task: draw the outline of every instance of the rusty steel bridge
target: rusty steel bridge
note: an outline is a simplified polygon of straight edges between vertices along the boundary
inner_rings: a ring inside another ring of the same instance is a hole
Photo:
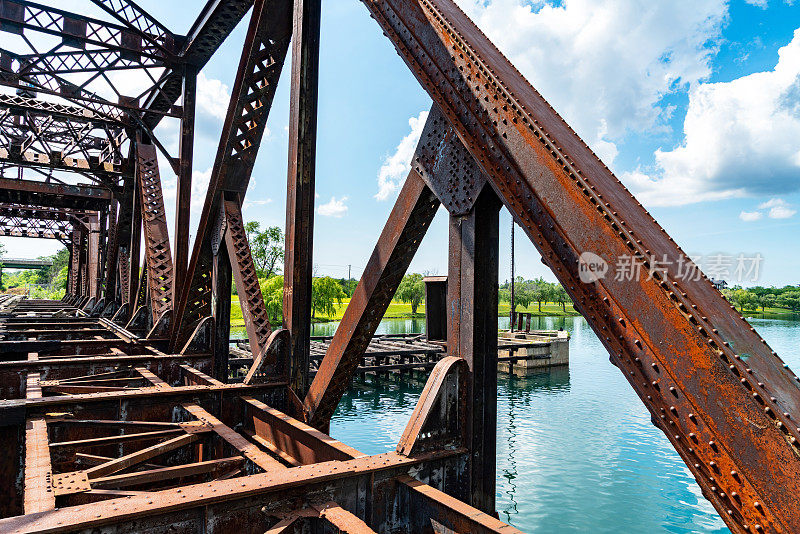
[[[92,0],[100,19],[25,0],[0,0],[0,235],[61,240],[70,252],[67,294],[61,302],[0,298],[0,532],[447,532],[516,532],[495,518],[497,391],[498,216],[504,206],[541,254],[699,484],[703,493],[734,533],[800,532],[800,390],[798,379],[704,276],[685,281],[675,270],[683,251],[571,128],[451,0],[363,0],[363,4],[434,102],[408,175],[335,336],[315,358],[312,380],[310,327],[320,20],[320,0],[207,0],[186,36],[175,34],[131,0]],[[371,457],[327,436],[329,422],[425,233],[440,206],[449,212],[449,261],[446,294],[446,355],[439,359],[395,451]],[[276,89],[291,47],[290,110],[283,323],[277,330],[270,326],[242,220],[242,206]],[[198,73],[243,19],[247,29],[207,193],[192,247],[189,240],[194,126]],[[667,267],[639,280],[580,281],[580,256],[589,251],[612,263],[621,256],[668,259]],[[235,280],[253,356],[239,380],[230,380],[230,281]],[[174,237],[168,234],[158,154],[177,177]],[[180,143],[173,154],[153,131],[164,118],[178,121]],[[134,72],[147,87],[138,95],[115,85],[111,72]],[[113,97],[93,89],[99,81],[111,86]]]

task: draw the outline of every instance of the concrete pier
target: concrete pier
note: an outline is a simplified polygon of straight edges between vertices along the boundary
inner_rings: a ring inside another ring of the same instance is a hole
[[[526,376],[536,373],[542,368],[569,364],[569,333],[565,331],[535,331],[528,332],[512,331],[501,332],[499,338],[498,371],[513,374],[517,376]],[[523,342],[525,346],[519,347]]]

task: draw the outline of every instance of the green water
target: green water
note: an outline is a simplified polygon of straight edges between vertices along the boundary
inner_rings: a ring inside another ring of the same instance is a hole
[[[500,518],[530,533],[691,533],[728,533],[725,527],[666,438],[650,422],[650,416],[618,370],[609,363],[607,353],[582,317],[535,318],[534,328],[547,329],[563,328],[571,333],[569,368],[556,368],[537,376],[521,379],[500,375],[498,394],[497,508]],[[421,392],[422,384],[402,384],[368,379],[355,382],[343,399],[332,421],[331,435],[368,454],[381,453],[394,448]],[[750,321],[768,342],[794,369],[800,368],[800,321],[754,318]],[[424,320],[383,320],[380,333],[417,332],[424,330]],[[315,325],[314,335],[332,334],[337,324]],[[500,327],[507,327],[508,319],[501,318]]]

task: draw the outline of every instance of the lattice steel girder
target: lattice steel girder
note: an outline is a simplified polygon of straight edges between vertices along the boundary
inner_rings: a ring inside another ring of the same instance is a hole
[[[168,50],[172,50],[176,36],[161,23],[131,0],[91,0],[97,5],[130,28],[141,35],[155,46],[163,47]]]
[[[126,116],[121,111],[121,107],[134,110],[139,109],[136,103],[124,102],[119,105],[109,101],[90,91],[58,75],[40,71],[33,75],[19,76],[13,67],[13,61],[24,61],[21,55],[5,49],[0,49],[0,84],[20,90],[31,91],[60,97],[87,108],[109,120],[126,120]]]
[[[245,230],[241,209],[237,201],[226,201],[224,203],[226,229],[225,234],[225,241],[236,286],[251,350],[255,357],[260,355],[267,345],[267,341],[272,331],[260,287],[258,277],[251,253]]]
[[[112,200],[111,190],[83,185],[72,185],[49,182],[41,182],[26,180],[0,178],[0,202],[16,204],[21,204],[49,208],[68,208],[83,211],[98,211]]]
[[[291,24],[292,2],[288,0],[270,2],[260,0],[255,3],[236,77],[231,93],[231,99],[223,128],[219,146],[197,232],[186,278],[179,300],[176,305],[171,347],[177,347],[183,344],[193,329],[203,318],[211,315],[210,296],[211,233],[220,211],[221,192],[228,191],[242,199],[246,191],[290,40],[292,28]]]
[[[152,25],[149,27],[158,29],[158,35],[128,25],[124,26],[24,0],[3,0],[0,4],[0,30],[22,35],[26,29],[44,33],[62,38],[62,43],[73,48],[84,49],[89,45],[119,52],[124,57],[137,58],[143,55],[158,58],[172,58],[174,51],[174,36],[161,26]],[[95,2],[112,14],[122,14],[125,8],[107,9],[112,4],[128,4],[124,0]]]
[[[137,159],[137,175],[139,187],[139,198],[145,237],[145,259],[147,267],[147,284],[150,296],[150,307],[154,323],[165,311],[172,309],[174,276],[165,209],[155,146],[143,141],[140,131],[137,135],[136,149]]]
[[[34,238],[55,239],[65,242],[70,236],[73,230],[73,226],[71,222],[64,221],[44,220],[34,220],[4,216],[0,214],[0,236],[9,237],[21,237]]]
[[[534,243],[628,379],[697,480],[704,493],[734,532],[770,531],[793,532],[800,530],[797,495],[800,488],[800,450],[796,444],[800,432],[793,421],[800,416],[800,389],[792,372],[706,279],[682,276],[681,266],[694,265],[647,212],[558,115],[451,0],[377,0],[364,2],[416,76],[441,108],[518,223]],[[625,257],[641,262],[646,273],[637,280],[618,280],[613,275],[583,284],[579,275],[581,254],[593,253],[612,266]]]
[[[253,0],[209,0],[189,31],[180,54],[183,61],[193,66],[199,71],[208,61],[222,43],[233,30],[253,4]],[[143,107],[149,111],[143,115],[144,124],[153,129],[162,118],[162,114],[170,109],[181,95],[182,73],[173,68],[166,75],[162,84],[160,93],[152,95],[144,102]],[[96,0],[103,2],[116,0]]]
[[[399,194],[398,198],[336,332],[321,363],[304,401],[308,423],[324,431],[328,426],[331,418],[359,363],[361,358],[392,299],[440,204],[438,200],[416,171],[412,170]]]
[[[0,204],[0,235],[12,237],[24,237],[57,239],[63,242],[69,238],[76,227],[88,231],[88,223],[97,218],[97,213],[89,213],[66,209],[34,208],[26,206]]]
[[[126,130],[117,123],[94,115],[91,111],[18,96],[0,95],[0,162],[22,166],[34,166],[108,177],[117,176],[125,170],[127,163],[120,151],[127,138]]]
[[[0,114],[7,108],[15,115],[29,114],[53,116],[60,119],[68,119],[77,122],[91,123],[98,126],[119,127],[126,126],[123,122],[112,120],[107,117],[101,116],[88,109],[32,98],[20,95],[13,95],[1,94],[0,99]]]

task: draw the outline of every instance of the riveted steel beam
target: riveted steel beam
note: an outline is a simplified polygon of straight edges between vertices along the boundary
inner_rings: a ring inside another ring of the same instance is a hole
[[[220,213],[222,197],[242,200],[246,191],[261,141],[279,77],[291,37],[291,2],[287,0],[272,2],[258,0],[254,6],[225,122],[203,209],[201,213],[195,243],[180,298],[176,304],[176,311],[171,343],[173,347],[181,346],[201,320],[211,315],[210,285],[212,233]]]
[[[272,331],[260,287],[258,277],[251,253],[245,230],[241,209],[237,201],[224,201],[226,224],[225,241],[241,307],[251,351],[255,355],[259,355],[266,349],[268,340]]]
[[[154,322],[167,310],[172,309],[174,274],[162,191],[155,146],[144,141],[140,132],[137,136],[136,150],[137,156],[137,179],[139,186],[139,204],[141,211],[145,237],[145,259],[147,267],[147,285],[149,292],[152,317]]]
[[[793,422],[800,414],[800,390],[795,376],[704,276],[693,278],[681,274],[681,266],[694,266],[685,254],[565,122],[451,0],[384,0],[364,2],[417,78],[445,114],[474,159],[480,164],[500,197],[562,283],[653,416],[694,475],[704,493],[733,531],[797,531],[800,527],[796,495],[800,489],[800,450],[796,445],[800,432]],[[592,253],[611,266],[626,258],[639,262],[646,274],[635,280],[619,280],[613,276],[582,282],[580,277],[581,255]]]
[[[290,380],[297,395],[302,397],[308,389],[308,383],[312,305],[311,293],[313,268],[313,237],[315,190],[315,172],[321,4],[321,0],[296,0],[294,12],[294,33],[292,57],[289,134],[289,156],[286,212],[284,273],[283,326],[291,333],[292,343],[290,371]]]
[[[304,404],[309,424],[325,431],[342,395],[349,385],[356,368],[425,234],[436,213],[440,203],[416,171],[412,170],[399,194],[398,198],[355,291],[304,400]]]
[[[490,186],[486,185],[478,194],[473,207],[466,216],[450,216],[447,298],[447,343],[448,355],[465,359],[469,367],[466,433],[470,451],[468,503],[487,513],[495,513],[496,482],[497,374],[498,342],[497,335],[499,235],[499,211],[502,205]]]

